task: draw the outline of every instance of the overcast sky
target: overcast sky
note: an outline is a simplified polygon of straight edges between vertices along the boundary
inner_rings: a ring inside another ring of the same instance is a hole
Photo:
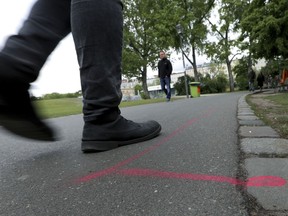
[[[74,45],[71,34],[60,42],[58,46],[50,56],[42,69],[38,78],[32,85],[31,90],[32,94],[36,96],[40,96],[44,94],[55,92],[62,93],[72,93],[81,89],[80,84],[79,68],[77,62]],[[0,1],[0,50],[4,44],[8,36],[16,33],[29,13],[32,6],[36,0],[11,0],[3,1]],[[173,53],[171,56],[171,60],[174,68],[174,72],[183,71],[183,63],[180,57]],[[197,63],[203,63],[206,59],[203,57],[198,57]],[[153,76],[156,72],[149,71],[148,76]],[[187,60],[185,64],[188,64]]]

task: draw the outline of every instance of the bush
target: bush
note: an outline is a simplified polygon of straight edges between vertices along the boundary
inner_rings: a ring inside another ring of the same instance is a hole
[[[209,75],[204,78],[201,85],[201,92],[202,94],[213,93],[220,93],[225,92],[228,84],[228,81],[225,75],[221,74],[219,76],[218,74],[215,78],[211,79]]]
[[[136,84],[134,88],[135,94],[136,95],[138,95],[139,92],[143,91],[143,87],[141,85],[137,84],[137,86]]]
[[[238,65],[236,65],[233,69],[233,73],[235,74],[236,78],[235,77],[236,86],[234,86],[238,88],[238,90],[245,90],[249,89],[248,80],[248,65],[249,59],[246,57],[242,57],[244,58],[240,59]]]
[[[179,77],[177,81],[174,85],[174,87],[177,93],[177,95],[186,95],[185,82],[185,78],[186,77],[182,76],[180,77]],[[190,94],[190,90],[189,83],[195,81],[194,77],[190,77],[192,76],[187,75],[188,91],[189,95]]]
[[[236,84],[236,87],[240,90],[245,90],[249,89],[248,81],[247,76],[237,76],[235,80]]]
[[[142,99],[147,100],[145,99],[150,99],[150,96],[144,93],[145,92],[140,92],[140,95]]]
[[[32,96],[31,100],[46,100],[53,99],[70,98],[77,98],[81,96],[82,96],[82,95],[81,91],[78,91],[74,93],[68,93],[62,94],[54,92],[55,93],[46,94],[41,97],[36,97]]]

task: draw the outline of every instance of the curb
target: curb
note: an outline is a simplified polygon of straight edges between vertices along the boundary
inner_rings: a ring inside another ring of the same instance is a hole
[[[254,112],[247,103],[245,99],[248,94],[246,94],[239,99],[237,117],[239,125],[238,133],[241,153],[242,158],[240,162],[241,166],[241,172],[246,174],[246,180],[256,177],[262,178],[262,182],[257,182],[260,184],[252,187],[245,187],[243,192],[246,199],[250,214],[254,216],[261,215],[281,216],[288,215],[288,139],[281,139],[279,135],[275,130],[268,126],[254,114]],[[267,182],[270,177],[271,185],[267,185],[263,186],[263,180]],[[282,181],[281,185],[277,180]]]

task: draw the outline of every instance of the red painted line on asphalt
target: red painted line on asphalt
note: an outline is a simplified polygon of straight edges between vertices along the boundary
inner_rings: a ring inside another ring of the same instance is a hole
[[[184,124],[179,127],[166,137],[165,137],[155,144],[149,147],[143,151],[123,161],[122,161],[115,165],[109,168],[96,172],[94,172],[88,175],[75,180],[75,183],[81,183],[88,182],[94,179],[111,174],[118,170],[120,168],[136,160],[150,152],[169,141],[188,127],[190,126],[201,119],[206,118],[211,114],[211,111],[208,111],[199,118],[195,118],[191,119]]]
[[[165,171],[161,171],[146,169],[127,169],[125,170],[119,170],[117,173],[124,175],[135,176],[156,177],[163,178],[186,179],[191,180],[197,181],[195,180],[202,181],[225,182],[233,185],[237,185],[240,184],[240,181],[234,178],[230,177],[220,176],[216,176],[200,174],[182,173],[171,172]]]
[[[249,178],[247,181],[242,181],[238,179],[230,177],[200,174],[182,173],[171,172],[146,169],[124,169],[126,170],[121,170],[117,171],[117,174],[132,176],[154,177],[165,178],[181,179],[197,181],[208,181],[224,183],[228,183],[232,185],[241,185],[247,187],[281,187],[285,185],[286,185],[287,181],[284,179],[280,177],[274,176],[257,176]]]
[[[155,144],[149,147],[143,151],[125,160],[120,162],[113,166],[103,170],[92,173],[83,177],[79,178],[74,181],[76,184],[88,182],[97,178],[108,175],[113,173],[125,175],[136,176],[159,177],[164,178],[189,179],[195,181],[211,181],[215,182],[228,183],[234,185],[242,185],[246,187],[281,187],[287,184],[286,180],[280,177],[274,176],[257,176],[249,178],[246,182],[240,180],[235,178],[223,176],[217,176],[201,174],[181,173],[170,172],[164,171],[158,171],[146,169],[129,169],[121,170],[121,166],[122,167],[136,160],[154,150],[160,146],[164,144],[176,136],[188,127],[198,121],[211,115],[212,111],[210,110],[205,113],[199,118],[195,118],[191,119],[168,135]]]

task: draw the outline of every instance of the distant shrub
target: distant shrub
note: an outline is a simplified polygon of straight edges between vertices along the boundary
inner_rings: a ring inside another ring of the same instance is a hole
[[[43,95],[42,97],[37,97],[33,96],[32,95],[31,100],[48,100],[53,99],[70,98],[77,98],[81,96],[82,96],[82,92],[80,91],[78,91],[74,93],[63,93],[65,94],[56,93],[56,92]]]
[[[211,80],[210,76],[206,76],[205,79],[204,77],[201,83],[201,92],[202,94],[213,93],[220,93],[225,92],[228,84],[228,81],[225,75],[221,74],[219,75],[218,75],[212,79]]]
[[[144,93],[145,92],[140,92],[140,95],[142,99],[147,100],[145,99],[150,99],[150,96]]]
[[[176,89],[176,94],[179,95],[186,95],[185,81],[185,77],[184,76],[180,76],[182,77],[179,77],[177,81],[174,85],[175,91]],[[195,81],[194,77],[192,77],[188,75],[186,77],[187,79],[187,83],[189,87],[189,83]],[[190,89],[188,86],[188,94],[190,94]]]

